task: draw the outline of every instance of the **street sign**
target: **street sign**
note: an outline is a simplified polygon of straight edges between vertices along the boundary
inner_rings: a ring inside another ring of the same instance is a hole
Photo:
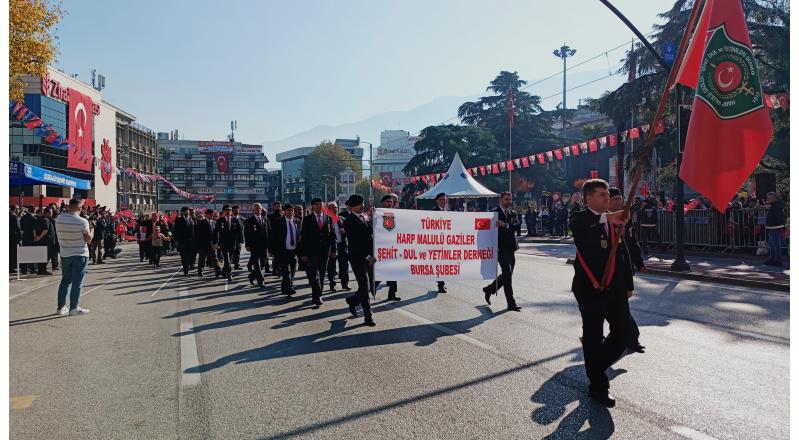
[[[676,45],[672,42],[665,42],[662,47],[663,57],[667,65],[671,66],[674,62],[676,58]]]

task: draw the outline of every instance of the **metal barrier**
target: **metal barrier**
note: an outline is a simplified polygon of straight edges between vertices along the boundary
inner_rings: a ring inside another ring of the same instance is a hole
[[[766,241],[765,223],[767,208],[755,209],[730,209],[724,215],[715,210],[701,209],[693,209],[686,212],[684,218],[684,245],[695,248],[711,251],[733,252],[737,250],[753,250],[757,248],[759,241]],[[657,215],[657,230],[662,244],[674,246],[676,234],[675,227],[675,215],[673,211],[658,210]],[[639,216],[634,215],[633,220],[638,240],[642,240],[642,236]],[[657,244],[657,240],[653,241],[650,236],[649,244]]]

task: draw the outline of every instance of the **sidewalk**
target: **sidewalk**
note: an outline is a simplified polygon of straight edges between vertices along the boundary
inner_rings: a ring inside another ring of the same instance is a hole
[[[690,266],[690,271],[684,272],[676,272],[671,270],[671,265],[674,260],[674,254],[657,252],[643,258],[648,268],[647,273],[655,275],[694,280],[789,292],[790,288],[790,274],[789,263],[785,262],[785,267],[781,268],[766,266],[762,264],[766,257],[747,256],[726,256],[720,257],[687,255],[686,259]],[[563,240],[536,237],[520,240],[520,253],[560,258],[569,263],[574,256],[575,250],[573,243],[567,243],[570,239]]]

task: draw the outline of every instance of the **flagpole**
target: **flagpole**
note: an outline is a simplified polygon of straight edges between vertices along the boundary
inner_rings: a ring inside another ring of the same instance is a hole
[[[512,162],[512,129],[514,124],[515,112],[515,104],[513,103],[512,90],[513,89],[509,89],[508,93],[510,101],[508,105],[509,105],[510,117],[508,118],[509,126],[509,153],[508,160]],[[512,196],[512,170],[508,170],[509,176],[509,192],[511,192],[511,198]]]
[[[702,1],[696,1],[692,7],[691,14],[681,40],[675,61],[671,69],[651,125],[652,128],[663,115],[667,103],[670,91],[682,64],[685,53],[687,49],[690,34],[696,23]],[[665,66],[665,62],[638,30],[616,9],[606,0],[599,0],[604,4],[625,22],[628,26],[650,50],[660,63]],[[635,173],[632,180],[629,194],[624,206],[624,215],[629,215],[633,200],[642,172],[641,163],[635,163]],[[610,274],[612,257],[606,263],[601,282],[601,286],[603,290],[608,286]],[[647,134],[646,140],[643,146],[644,152],[651,148],[655,130],[651,128]],[[610,256],[615,255],[619,244],[619,240],[613,240]]]

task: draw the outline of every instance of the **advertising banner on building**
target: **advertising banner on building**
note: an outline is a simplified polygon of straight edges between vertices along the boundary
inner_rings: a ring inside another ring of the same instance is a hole
[[[497,242],[496,213],[477,213],[426,211],[380,208],[375,210],[373,222],[374,234],[375,279],[388,280],[493,280],[497,274]]]
[[[92,111],[93,105],[91,97],[85,95],[72,88],[69,93],[68,110],[68,138],[70,145],[68,152],[68,158],[67,167],[87,171],[92,171],[93,144],[92,121]]]

